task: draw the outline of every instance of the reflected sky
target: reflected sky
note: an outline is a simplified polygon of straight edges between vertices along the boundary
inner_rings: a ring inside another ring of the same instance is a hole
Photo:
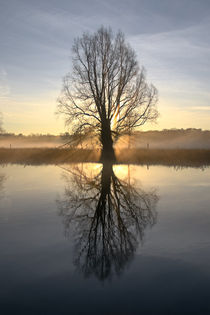
[[[2,173],[0,173],[0,200],[2,198],[4,186],[4,183],[6,179],[6,176]]]
[[[5,178],[3,182],[4,194],[0,201],[0,275],[1,279],[0,298],[1,314],[70,314],[137,314],[141,313],[156,314],[208,314],[210,310],[209,306],[210,294],[210,214],[209,210],[210,198],[209,192],[210,184],[210,169],[198,169],[190,168],[177,170],[173,168],[158,166],[151,167],[135,166],[130,166],[130,183],[135,186],[138,192],[150,192],[154,190],[159,199],[156,205],[156,222],[151,229],[149,224],[145,227],[143,241],[138,243],[131,261],[123,266],[123,271],[120,277],[113,277],[108,281],[99,282],[97,277],[91,276],[84,278],[84,272],[78,272],[75,263],[76,245],[75,223],[71,222],[69,238],[65,237],[65,217],[59,214],[58,201],[63,201],[70,185],[74,194],[77,192],[74,181],[71,186],[71,179],[74,173],[75,165],[71,167],[72,175],[59,167],[51,166],[26,167],[19,165],[12,165],[0,169],[0,174],[4,174]],[[113,166],[113,173],[121,182],[125,181],[128,173],[128,166]],[[101,167],[84,164],[83,168],[89,176],[102,172]],[[63,177],[66,174],[68,182]],[[62,166],[69,169],[68,165]],[[81,169],[82,165],[76,165]],[[83,197],[80,193],[78,197]]]

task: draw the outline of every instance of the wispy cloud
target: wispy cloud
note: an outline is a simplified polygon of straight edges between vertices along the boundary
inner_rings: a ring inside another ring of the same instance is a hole
[[[196,106],[188,108],[191,110],[200,111],[210,111],[210,105],[208,106]]]
[[[185,106],[186,110],[197,109],[202,111],[207,109],[210,102],[210,93],[209,89],[210,81],[210,34],[208,31],[210,28],[210,18],[196,24],[179,30],[175,30],[153,34],[141,34],[130,37],[130,42],[137,52],[140,60],[145,65],[148,70],[148,76],[158,88],[160,95],[160,100],[167,102],[169,107],[181,107]]]

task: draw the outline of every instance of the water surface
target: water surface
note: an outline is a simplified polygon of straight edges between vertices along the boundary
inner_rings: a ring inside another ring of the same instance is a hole
[[[1,314],[210,314],[210,193],[210,169],[192,168],[178,169],[160,166],[147,167],[118,165],[113,167],[96,164],[79,164],[56,166],[30,166],[12,165],[0,168],[0,247],[1,251],[0,266],[1,285],[0,290],[0,302]]]

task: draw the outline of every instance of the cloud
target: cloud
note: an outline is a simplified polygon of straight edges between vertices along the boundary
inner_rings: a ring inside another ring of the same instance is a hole
[[[178,30],[173,30],[169,32],[164,32],[153,34],[141,34],[130,37],[130,41],[137,53],[139,59],[148,71],[148,79],[153,82],[159,91],[160,97],[160,101],[167,102],[169,107],[185,107],[187,110],[192,108],[206,109],[210,103],[210,94],[209,90],[210,80],[210,34],[208,31],[210,28],[210,19],[206,19],[195,25]]]
[[[210,57],[210,33],[206,31],[210,28],[210,19],[208,19],[204,22],[181,30],[176,30],[168,32],[164,32],[153,34],[143,34],[132,36],[130,37],[130,41],[133,47],[135,47],[140,58],[146,61],[152,61],[157,66],[168,66],[170,71],[172,69],[180,73],[181,68],[185,73],[188,66],[192,66],[192,70],[201,68],[207,71],[207,69],[201,67],[204,65],[210,65],[209,55]],[[194,64],[191,62],[196,61]]]

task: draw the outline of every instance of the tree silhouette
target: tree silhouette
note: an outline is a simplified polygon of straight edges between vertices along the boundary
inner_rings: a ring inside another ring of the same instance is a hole
[[[91,135],[97,136],[102,147],[101,161],[115,161],[115,156],[113,147],[113,143],[120,135],[128,133],[149,121],[157,118],[158,113],[156,107],[158,98],[156,89],[153,85],[149,85],[146,81],[144,69],[139,67],[135,52],[125,40],[123,33],[119,31],[115,37],[111,30],[101,27],[95,34],[84,33],[81,38],[75,39],[73,47],[73,66],[72,73],[67,74],[63,81],[63,88],[60,96],[58,100],[58,113],[63,114],[65,118],[66,125],[70,126],[71,130],[75,136],[75,139],[81,139],[81,135],[85,138]]]
[[[115,174],[111,164],[104,164],[102,168],[96,176],[87,174],[86,171],[78,166],[73,169],[70,169],[63,175],[67,183],[64,196],[57,201],[60,215],[62,216],[66,235],[72,232],[75,239],[75,264],[80,271],[86,276],[95,275],[98,279],[103,280],[110,277],[115,273],[119,275],[130,260],[131,260],[135,252],[139,242],[143,240],[145,227],[155,224],[157,215],[155,209],[158,198],[154,189],[146,192],[142,189],[137,189],[129,181],[119,179]]]

